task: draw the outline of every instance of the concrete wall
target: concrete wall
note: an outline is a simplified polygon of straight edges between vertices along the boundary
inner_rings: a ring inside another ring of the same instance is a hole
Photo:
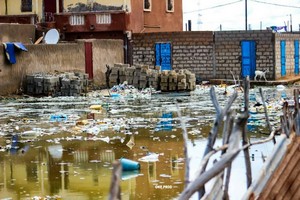
[[[114,67],[114,63],[123,63],[124,61],[123,40],[95,40],[93,43],[93,62],[94,84],[99,85],[102,87],[106,86],[105,71],[106,73],[106,65],[107,63],[110,67]]]
[[[174,0],[173,3],[173,8],[171,12],[167,10],[167,0],[151,0],[151,7],[150,11],[144,10],[144,28],[143,32],[159,32],[178,31],[182,31],[183,27],[183,17],[182,4],[182,0]],[[143,4],[143,1],[139,1],[142,2]]]
[[[42,44],[40,45],[26,45],[28,52],[24,52],[16,51],[16,57],[17,63],[12,65],[7,62],[6,58],[4,58],[3,46],[1,45],[0,55],[3,55],[0,61],[0,87],[2,88],[0,92],[1,95],[15,93],[22,88],[23,80],[25,80],[26,74],[39,73],[45,73],[59,71],[61,72],[66,71],[71,71],[75,70],[84,72],[85,70],[84,47],[83,43],[79,44],[73,43],[75,44],[49,45]]]
[[[285,51],[286,57],[286,76],[296,75],[294,74],[295,64],[295,58],[294,60],[295,50],[294,41],[296,40],[300,41],[300,34],[282,34],[278,33],[276,34],[275,35],[275,56],[276,60],[275,67],[276,70],[275,77],[277,79],[282,77],[281,72],[281,44],[280,46],[281,41],[285,41],[286,43],[286,47]]]
[[[0,43],[7,42],[21,42],[25,44],[30,44],[30,39],[31,37],[34,42],[35,40],[35,26],[30,24],[0,24]]]
[[[17,63],[12,65],[7,62],[4,52],[3,45],[0,46],[0,95],[5,95],[19,92],[25,78],[26,74],[37,73],[53,73],[56,71],[62,72],[71,71],[76,71],[85,72],[85,52],[84,41],[80,41],[77,43],[68,43],[53,45],[42,44],[36,45],[30,44],[26,45],[28,52],[16,51],[16,55]],[[105,64],[113,65],[113,63],[122,63],[124,59],[123,46],[123,40],[93,40],[93,69],[95,84],[101,86],[105,87],[105,78],[104,74],[106,70]]]

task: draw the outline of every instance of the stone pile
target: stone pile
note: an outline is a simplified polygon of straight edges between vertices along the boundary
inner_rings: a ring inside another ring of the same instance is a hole
[[[109,87],[111,88],[116,85],[124,83],[126,81],[128,85],[131,85],[138,89],[144,89],[151,86],[154,90],[169,91],[182,91],[186,90],[190,91],[195,90],[196,86],[196,76],[188,70],[179,70],[177,73],[175,70],[165,71],[160,71],[159,66],[152,69],[148,66],[139,65],[131,66],[127,64],[119,64],[114,64],[114,67],[111,68],[111,72],[109,76]]]
[[[26,75],[26,86],[25,90],[27,95],[35,95],[58,96],[79,96],[83,93],[87,93],[88,83],[88,74],[77,72],[64,72],[66,73],[52,74],[44,74],[38,73],[34,74]]]

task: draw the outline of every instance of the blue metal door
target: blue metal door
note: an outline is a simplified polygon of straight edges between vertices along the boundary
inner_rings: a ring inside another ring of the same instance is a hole
[[[286,74],[286,41],[282,40],[283,41],[280,41],[281,57],[281,76],[285,76]]]
[[[247,75],[248,76],[251,78],[249,79],[253,79],[255,75],[256,65],[256,45],[255,41],[243,41],[241,42],[242,56],[242,76],[244,79]]]
[[[156,53],[155,51],[156,56],[156,60],[155,65],[157,66],[161,66],[161,70],[171,70],[171,43],[156,43],[155,46]]]
[[[299,74],[299,40],[295,40],[294,43],[294,68],[295,66],[294,70],[294,74],[297,75]]]

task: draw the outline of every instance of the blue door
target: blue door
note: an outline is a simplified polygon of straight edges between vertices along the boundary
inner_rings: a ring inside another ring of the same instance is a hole
[[[280,42],[281,58],[281,76],[285,76],[286,74],[286,41],[283,40],[281,41]]]
[[[299,74],[299,40],[295,40],[294,43],[294,68],[295,66],[294,70],[294,74],[297,75]]]
[[[161,70],[171,70],[171,43],[156,43],[155,46],[155,50],[156,60],[155,65],[157,66],[161,66]]]
[[[256,65],[256,45],[255,41],[243,41],[241,42],[242,56],[242,76],[244,79],[247,75],[248,76],[251,78],[249,79],[253,79],[255,75]]]

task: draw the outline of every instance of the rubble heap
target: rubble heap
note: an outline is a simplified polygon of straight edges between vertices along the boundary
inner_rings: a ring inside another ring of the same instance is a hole
[[[88,81],[88,74],[83,73],[79,72],[63,72],[65,73],[53,74],[46,74],[38,73],[34,74],[26,75],[26,86],[25,90],[26,94],[31,95],[35,95],[58,96],[79,96],[83,93],[87,93]]]
[[[111,72],[109,76],[109,87],[111,88],[116,85],[121,84],[126,80],[128,85],[132,85],[138,89],[144,89],[151,86],[154,90],[169,91],[186,91],[184,90],[190,91],[195,90],[196,86],[196,77],[193,73],[188,70],[180,70],[177,72],[176,70],[164,71],[160,71],[160,67],[158,66],[152,69],[148,66],[140,65],[131,66],[127,64],[121,64],[117,63],[111,68]]]

